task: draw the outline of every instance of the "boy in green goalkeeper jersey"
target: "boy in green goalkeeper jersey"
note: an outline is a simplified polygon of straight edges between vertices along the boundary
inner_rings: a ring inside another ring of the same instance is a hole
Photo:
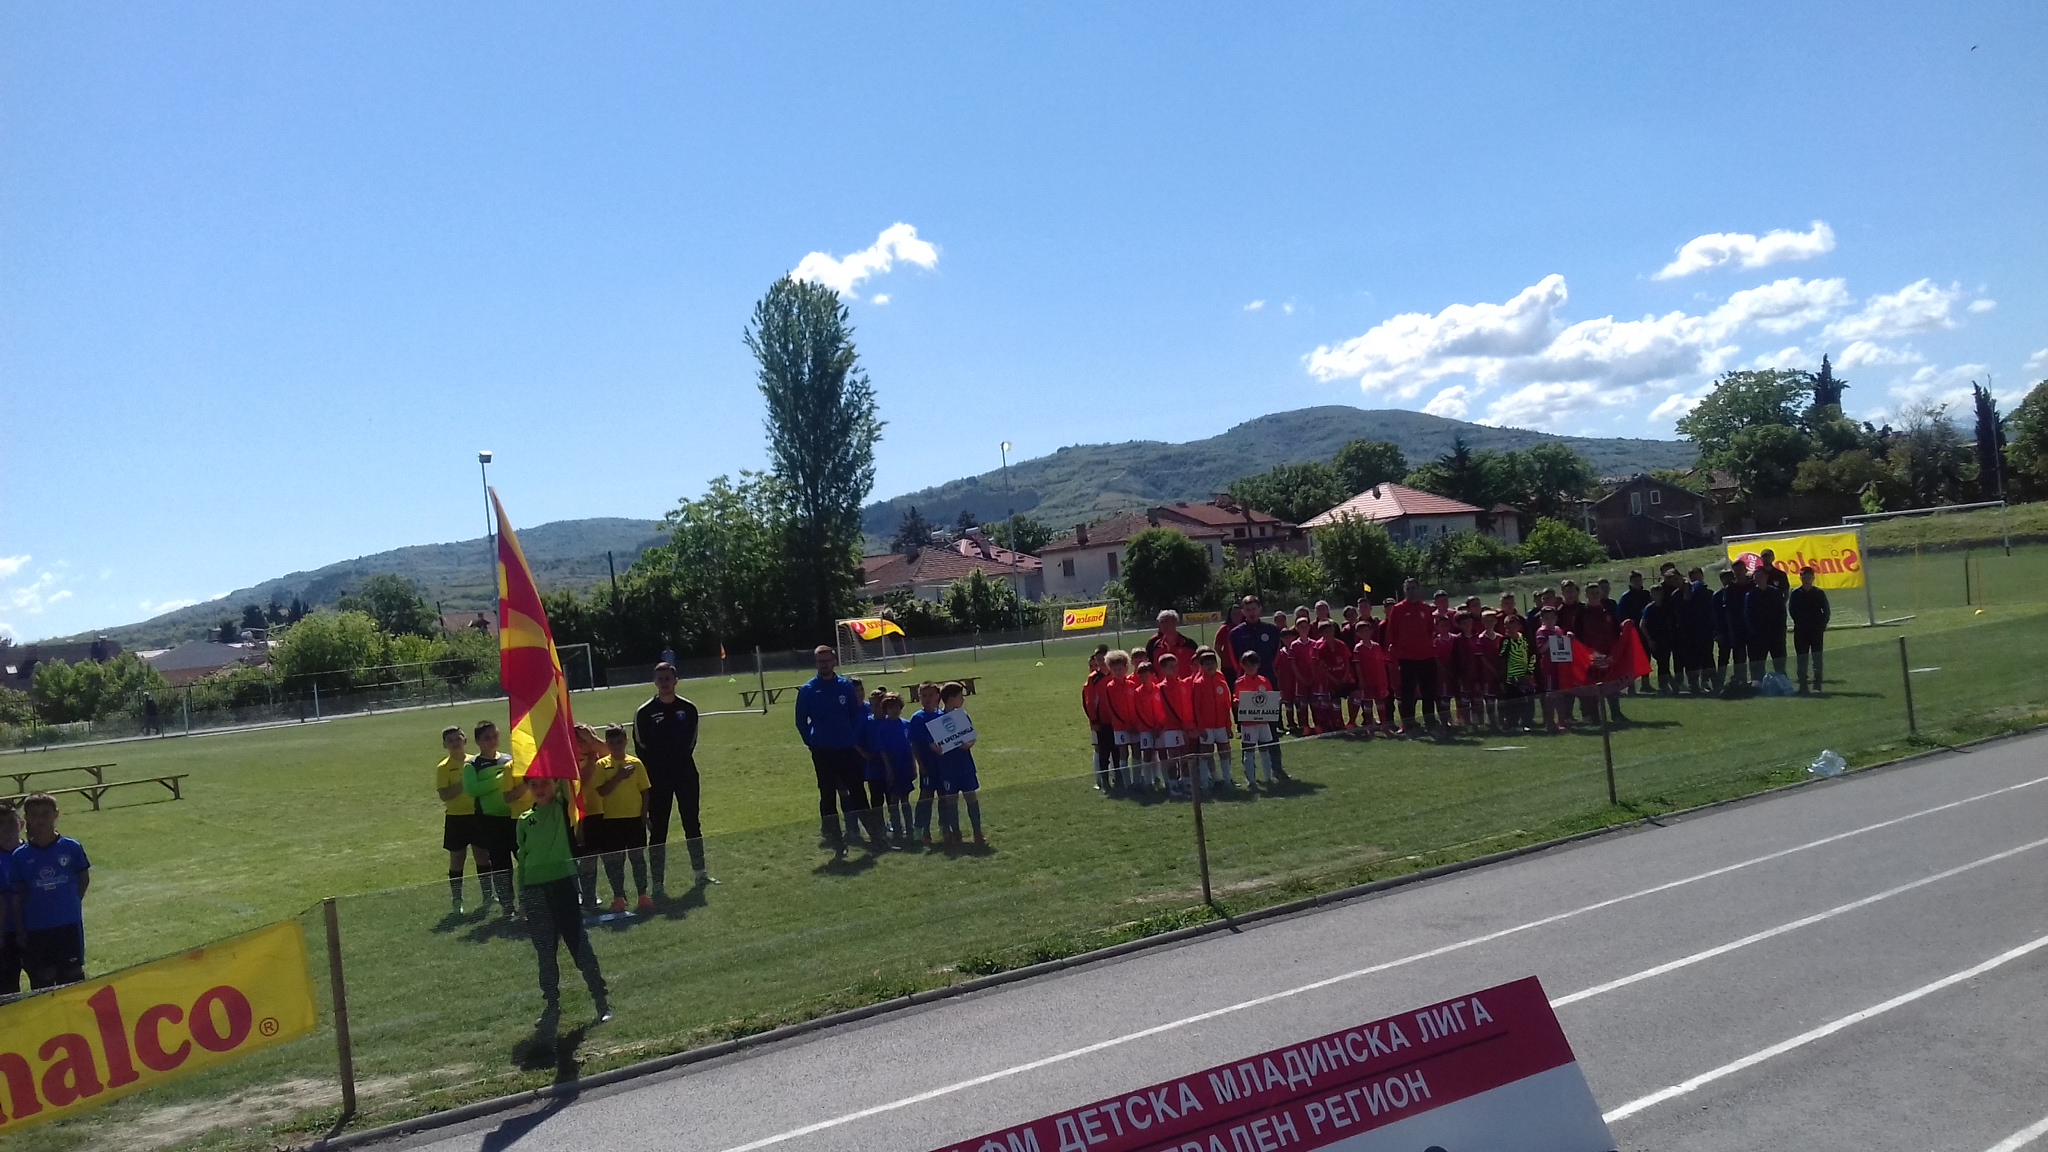
[[[516,848],[514,829],[515,816],[527,805],[527,787],[512,776],[513,758],[499,752],[499,735],[494,722],[485,719],[473,729],[479,753],[464,764],[461,774],[462,791],[476,801],[475,843],[486,855],[505,918],[509,921],[514,915],[512,868]]]
[[[553,1031],[560,1019],[558,946],[566,946],[591,995],[598,1024],[612,1018],[605,982],[582,923],[568,794],[554,779],[528,779],[525,783],[534,805],[516,821],[518,875],[528,925],[537,953],[539,983],[545,1007],[535,1026],[544,1033]]]

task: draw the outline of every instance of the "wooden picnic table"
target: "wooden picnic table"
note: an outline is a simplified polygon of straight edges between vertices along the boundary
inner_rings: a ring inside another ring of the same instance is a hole
[[[95,812],[101,810],[101,800],[108,791],[123,786],[154,783],[165,786],[170,792],[173,800],[182,799],[182,782],[190,774],[177,774],[118,781],[104,781],[91,785],[45,790],[43,794],[57,796],[76,794],[86,796]],[[12,799],[21,799],[20,794]]]
[[[86,772],[98,783],[105,783],[104,771],[117,765],[113,763],[104,763],[51,769],[42,769],[23,772],[8,772],[0,773],[16,781],[16,794],[25,794],[29,792],[27,781],[33,777],[76,771]]]

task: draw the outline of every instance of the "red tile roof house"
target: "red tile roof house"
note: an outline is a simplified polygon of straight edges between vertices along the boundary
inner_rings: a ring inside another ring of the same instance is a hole
[[[860,596],[874,602],[892,590],[907,589],[918,599],[937,602],[955,580],[967,578],[977,568],[989,579],[1007,581],[1021,598],[1035,600],[1044,597],[1042,565],[1039,559],[990,545],[985,555],[978,547],[971,553],[952,547],[923,547],[914,555],[898,552],[867,556],[862,559]],[[972,546],[972,541],[962,540],[958,543]]]
[[[1301,528],[1266,513],[1246,508],[1231,501],[1227,496],[1219,495],[1213,501],[1198,503],[1181,502],[1147,509],[1147,516],[1161,526],[1180,527],[1185,533],[1191,528],[1222,528],[1228,531],[1227,544],[1243,556],[1256,552],[1277,549],[1305,555],[1310,551],[1307,535]]]
[[[1509,531],[1519,536],[1518,524],[1513,517],[1488,512],[1470,504],[1390,482],[1376,486],[1307,521],[1302,527],[1312,530],[1350,518],[1381,525],[1395,543],[1418,545],[1436,537],[1458,532],[1481,531],[1484,520],[1484,529],[1507,540]]]

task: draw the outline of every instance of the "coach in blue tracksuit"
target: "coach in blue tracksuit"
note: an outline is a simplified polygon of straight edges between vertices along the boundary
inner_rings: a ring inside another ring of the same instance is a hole
[[[864,797],[864,761],[857,742],[869,710],[856,683],[837,674],[837,653],[831,646],[819,645],[815,650],[816,677],[797,688],[794,723],[811,754],[820,796],[821,834],[837,855],[844,856],[845,845],[840,816],[841,810],[856,837],[862,824],[869,825],[870,847],[879,847],[882,838]]]

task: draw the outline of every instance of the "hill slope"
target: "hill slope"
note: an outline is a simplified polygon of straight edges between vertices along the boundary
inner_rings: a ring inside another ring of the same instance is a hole
[[[1241,424],[1216,437],[1181,444],[1147,441],[1076,446],[1010,465],[1008,494],[1000,471],[962,479],[866,506],[862,526],[871,538],[888,539],[912,505],[934,524],[951,524],[963,509],[980,519],[997,520],[1011,510],[1031,515],[1060,529],[1120,510],[1183,500],[1206,499],[1240,476],[1280,464],[1329,459],[1345,443],[1356,438],[1397,443],[1413,466],[1448,452],[1457,435],[1475,449],[1524,449],[1545,441],[1560,441],[1587,457],[1601,476],[1689,466],[1694,462],[1695,448],[1686,441],[1561,437],[1523,429],[1490,427],[1404,410],[1370,410],[1334,405],[1270,414]]]
[[[230,617],[239,620],[243,605],[274,600],[287,605],[295,595],[310,605],[330,605],[367,575],[392,572],[418,581],[430,601],[437,601],[448,611],[492,605],[491,562],[484,537],[457,542],[405,547],[278,577],[229,593],[226,597],[166,613],[143,622],[102,630],[128,648],[152,647],[190,638]],[[623,572],[645,548],[661,543],[660,522],[625,518],[595,518],[547,523],[518,531],[519,541],[542,588],[586,587],[608,578],[606,550],[613,552],[618,569]]]

